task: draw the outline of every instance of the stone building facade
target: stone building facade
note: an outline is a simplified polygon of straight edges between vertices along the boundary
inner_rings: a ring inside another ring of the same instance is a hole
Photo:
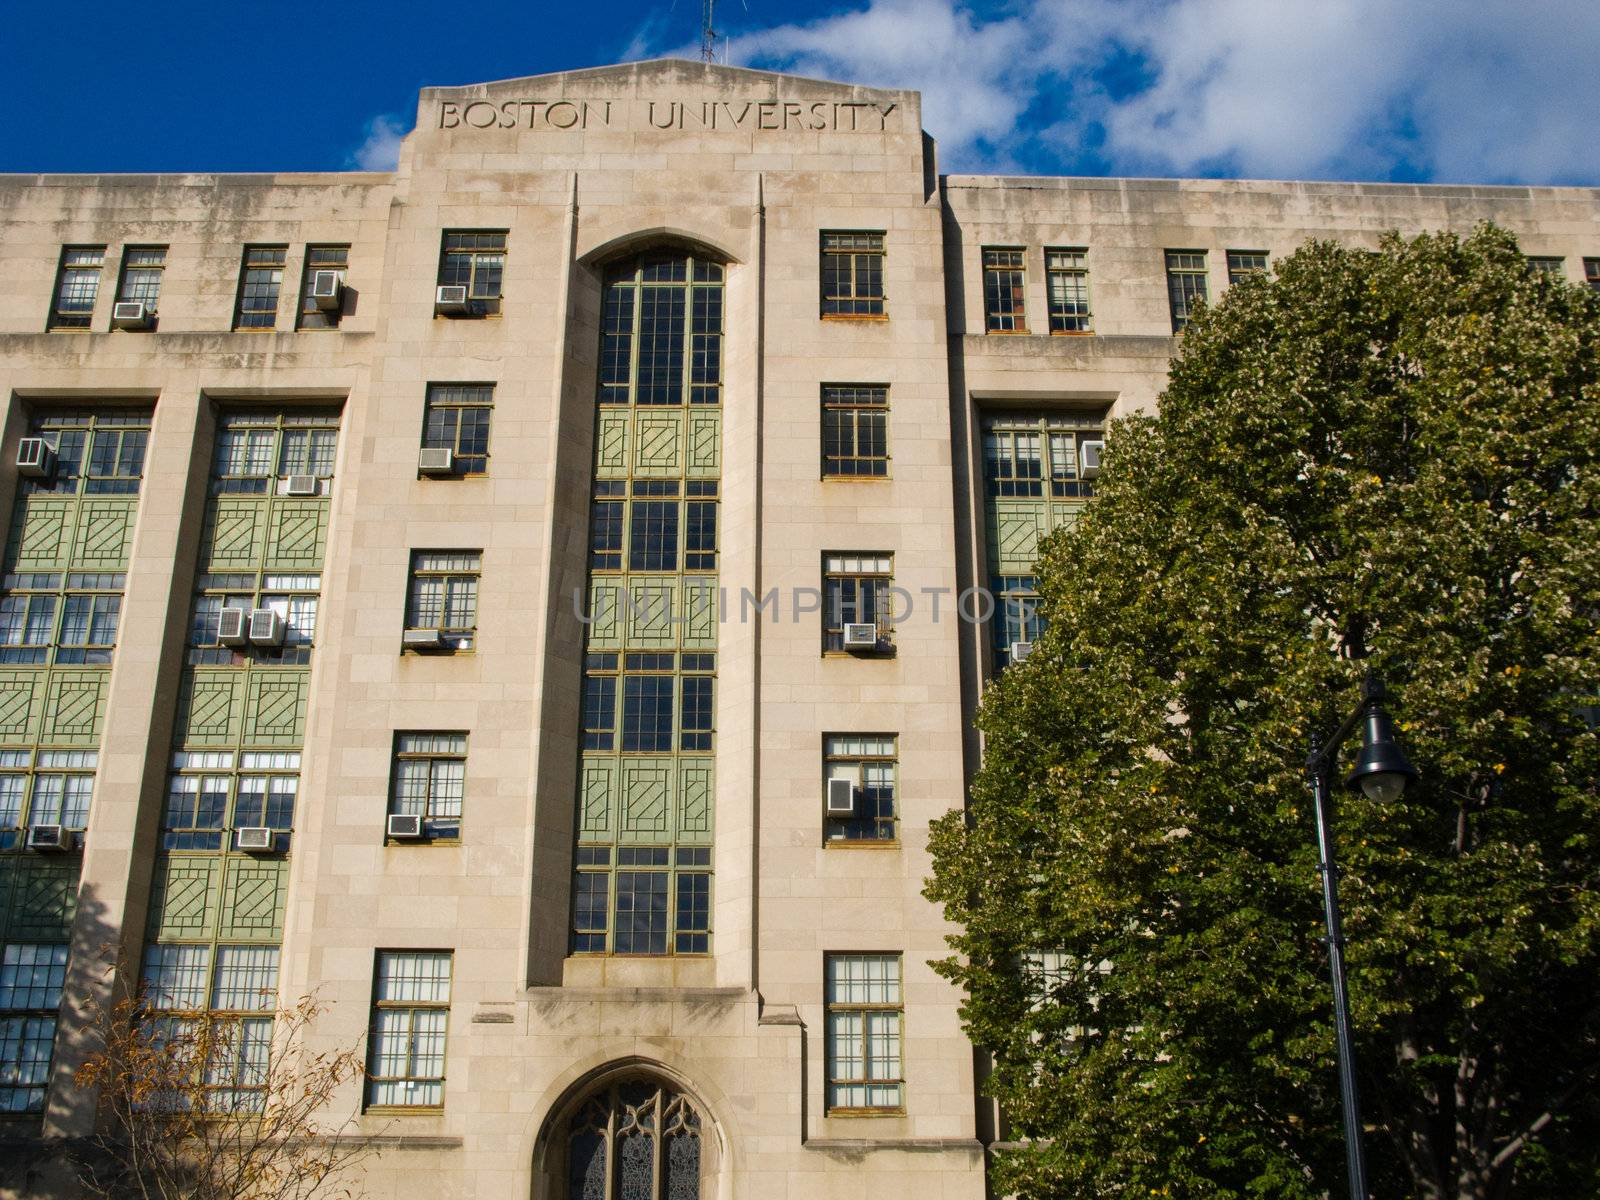
[[[9,513],[0,614],[0,1103],[10,1138],[82,1134],[93,1115],[73,1084],[87,999],[140,985],[155,1005],[232,1023],[247,1061],[277,999],[320,997],[319,1045],[363,1047],[373,1077],[340,1099],[385,1146],[363,1181],[371,1195],[494,1197],[983,1197],[986,1147],[997,1135],[951,988],[930,969],[947,931],[922,894],[928,821],[959,804],[979,750],[970,717],[986,680],[1028,645],[1034,543],[1088,500],[1105,422],[1155,403],[1187,307],[1316,236],[1371,246],[1383,231],[1506,225],[1540,266],[1600,286],[1600,193],[1591,190],[940,175],[917,95],[676,61],[425,90],[395,173],[0,177],[0,503]]]

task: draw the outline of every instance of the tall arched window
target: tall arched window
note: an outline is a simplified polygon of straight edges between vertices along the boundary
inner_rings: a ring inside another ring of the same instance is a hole
[[[699,1200],[702,1169],[702,1117],[687,1097],[656,1080],[630,1078],[610,1083],[586,1099],[569,1120],[567,1132],[567,1200]]]

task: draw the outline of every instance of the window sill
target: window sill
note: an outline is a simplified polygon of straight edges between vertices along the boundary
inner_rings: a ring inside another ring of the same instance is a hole
[[[869,483],[880,483],[892,481],[892,476],[887,473],[879,475],[861,474],[838,474],[824,472],[819,478],[824,482]]]
[[[444,1104],[436,1105],[370,1105],[363,1108],[363,1115],[380,1115],[388,1117],[415,1116],[424,1117],[435,1117],[442,1116],[444,1112]]]
[[[906,1116],[908,1110],[904,1106],[889,1108],[835,1108],[825,1109],[825,1118],[847,1118],[851,1119],[868,1118],[902,1118]]]
[[[889,318],[888,313],[870,314],[858,314],[820,313],[819,318],[824,321],[865,322],[887,322]]]
[[[440,837],[396,838],[385,835],[384,844],[385,848],[415,847],[460,847],[463,843],[463,839],[459,837]]]
[[[844,838],[825,839],[823,843],[824,848],[876,849],[885,849],[898,850],[902,848],[902,842],[897,837],[892,839]]]
[[[1010,337],[1011,336],[1031,336],[1031,331],[1027,329],[1004,330],[986,329],[985,332],[986,336]]]
[[[1096,331],[1092,330],[1050,330],[1050,336],[1055,337],[1095,337]]]

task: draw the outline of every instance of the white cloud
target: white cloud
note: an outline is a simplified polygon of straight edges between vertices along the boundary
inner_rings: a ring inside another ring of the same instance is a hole
[[[1069,160],[1082,146],[1095,144],[1116,173],[1220,173],[1273,177],[1382,177],[1411,173],[1452,181],[1593,182],[1600,174],[1589,148],[1600,119],[1600,91],[1589,68],[1600,48],[1600,6],[1589,0],[1017,0],[987,17],[955,0],[871,0],[860,10],[741,34],[728,42],[728,60],[743,65],[923,91],[925,126],[940,140],[944,164],[954,169],[1002,169],[1025,138],[1042,159]],[[1130,92],[1093,74],[1114,54],[1143,67]]]
[[[393,171],[397,167],[402,138],[410,131],[399,118],[388,115],[379,115],[367,123],[365,140],[349,157],[350,163],[358,169],[368,171]]]

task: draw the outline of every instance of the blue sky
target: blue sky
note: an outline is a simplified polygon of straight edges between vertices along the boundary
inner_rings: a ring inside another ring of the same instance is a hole
[[[726,62],[923,91],[925,125],[939,140],[943,170],[1600,185],[1600,0],[861,0],[845,4],[720,0],[718,20]],[[321,170],[387,166],[414,113],[416,90],[698,51],[700,0],[582,4],[253,0],[43,3],[0,0],[0,171]]]

